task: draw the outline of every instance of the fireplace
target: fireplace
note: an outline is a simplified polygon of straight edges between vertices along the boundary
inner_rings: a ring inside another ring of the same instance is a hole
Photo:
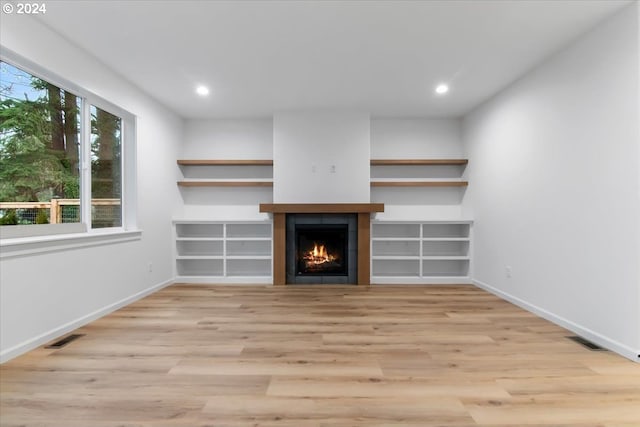
[[[287,283],[304,284],[338,284],[357,283],[357,216],[353,214],[287,214],[286,259]]]
[[[328,225],[321,224],[309,225],[297,224],[295,228],[295,240],[296,276],[318,275],[335,276],[348,276],[348,224]]]
[[[265,203],[260,205],[260,212],[273,214],[273,285],[283,285],[295,283],[302,283],[307,280],[322,277],[322,281],[316,283],[335,283],[356,284],[367,287],[370,283],[371,254],[370,241],[371,214],[377,212],[384,212],[384,203],[326,203],[306,204],[284,203]],[[295,224],[305,223],[304,215],[320,218],[320,224],[327,223],[333,214],[343,217],[341,224],[348,223],[348,247],[347,251],[348,263],[348,276],[329,276],[295,276],[295,253],[291,249],[295,243]],[[300,216],[299,221],[295,216]]]

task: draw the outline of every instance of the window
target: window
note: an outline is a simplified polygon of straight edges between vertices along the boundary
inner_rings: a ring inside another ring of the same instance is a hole
[[[6,225],[80,222],[79,206],[69,201],[78,201],[80,193],[79,158],[79,133],[80,99],[75,95],[7,63],[0,61],[0,224]]]
[[[133,153],[134,123],[133,116],[90,93],[86,93],[70,84],[59,84],[59,79],[42,77],[46,72],[35,74],[23,67],[1,59],[0,64],[0,230],[3,238],[43,234],[52,234],[83,231],[88,229],[121,228],[132,227],[133,214],[125,211],[126,181],[133,182],[132,159],[127,161],[125,153]]]
[[[121,118],[92,105],[90,109],[91,115],[91,190],[92,197],[91,214],[93,228],[114,227],[121,226],[122,213],[121,206],[122,199],[121,146]]]

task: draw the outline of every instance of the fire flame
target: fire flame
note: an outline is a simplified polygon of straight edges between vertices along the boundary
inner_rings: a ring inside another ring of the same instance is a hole
[[[317,265],[327,263],[335,260],[335,256],[327,252],[325,246],[314,243],[314,248],[303,256],[303,259],[306,261],[307,265]]]

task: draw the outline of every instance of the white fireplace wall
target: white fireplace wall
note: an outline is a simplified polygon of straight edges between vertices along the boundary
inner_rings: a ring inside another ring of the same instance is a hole
[[[370,203],[369,183],[370,137],[370,118],[368,114],[356,112],[297,112],[295,113],[279,113],[274,116],[273,129],[274,182],[273,193],[273,203]]]

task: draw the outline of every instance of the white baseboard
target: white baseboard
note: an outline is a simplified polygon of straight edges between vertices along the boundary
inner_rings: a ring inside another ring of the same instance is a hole
[[[36,348],[52,340],[68,333],[91,322],[138,300],[174,283],[174,278],[158,284],[157,284],[128,297],[67,323],[12,347],[0,352],[0,363],[4,363],[18,356]]]
[[[599,345],[623,356],[635,362],[640,363],[640,349],[634,349],[573,322],[535,305],[529,303],[519,298],[480,281],[473,279],[473,284],[497,296],[514,304],[570,331]]]

